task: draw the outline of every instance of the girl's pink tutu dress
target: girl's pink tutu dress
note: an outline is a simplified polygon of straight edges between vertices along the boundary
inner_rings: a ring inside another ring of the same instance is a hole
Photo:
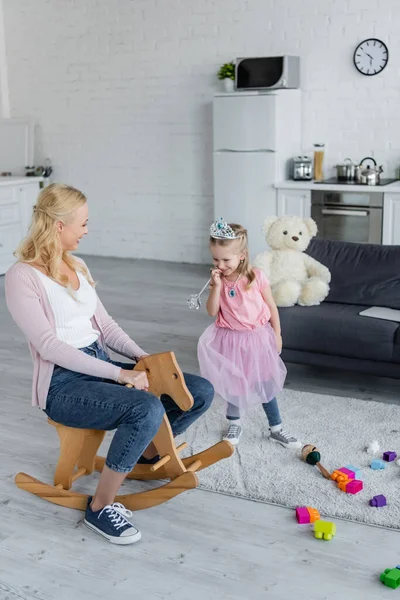
[[[260,292],[269,284],[263,270],[255,269],[256,279],[247,290],[247,278],[240,278],[232,290],[232,283],[223,279],[220,300],[220,309],[215,322],[206,329],[200,338],[198,345],[198,357],[201,374],[213,384],[216,392],[226,401],[237,406],[241,409],[246,409],[254,405],[267,402],[274,398],[283,388],[286,376],[286,368],[276,349],[275,333],[270,324],[270,311]]]

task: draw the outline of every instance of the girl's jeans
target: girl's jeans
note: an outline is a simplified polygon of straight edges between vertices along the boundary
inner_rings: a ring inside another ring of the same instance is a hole
[[[270,427],[276,426],[281,424],[282,422],[277,401],[278,400],[274,398],[267,403],[262,403],[262,406],[267,417]],[[236,406],[228,402],[226,416],[229,421],[239,420],[240,416],[240,409]]]
[[[210,407],[214,394],[214,389],[210,382],[198,376],[188,374],[184,374],[186,384],[194,399],[194,405],[189,411],[183,412],[168,395],[164,395],[159,399],[148,392],[129,388],[111,381],[67,370],[59,366],[55,366],[47,398],[45,412],[54,421],[69,427],[102,430],[116,430],[106,458],[106,466],[112,470],[123,473],[130,472],[157,432],[166,413],[175,436],[181,434]],[[96,342],[91,346],[81,349],[85,353],[126,369],[132,369],[134,365],[112,361],[101,346]]]

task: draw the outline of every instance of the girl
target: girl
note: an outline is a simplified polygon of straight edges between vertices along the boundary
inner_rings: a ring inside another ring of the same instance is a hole
[[[210,230],[210,249],[215,267],[212,271],[209,297],[206,306],[210,316],[216,317],[215,323],[208,327],[199,340],[198,357],[202,375],[212,382],[216,390],[227,402],[227,418],[229,427],[224,438],[234,445],[238,444],[242,429],[240,418],[241,411],[261,402],[270,425],[270,439],[288,448],[300,448],[301,444],[296,438],[283,431],[276,395],[283,387],[286,375],[286,369],[279,355],[282,348],[282,342],[279,315],[269,284],[263,271],[251,267],[249,262],[248,238],[246,229],[240,225],[227,223],[221,219],[212,224]]]
[[[71,254],[78,249],[80,240],[88,233],[88,204],[82,192],[66,185],[52,184],[42,191],[34,208],[32,223],[28,236],[21,244],[16,254],[19,260],[7,272],[5,286],[7,306],[14,320],[28,340],[34,365],[32,387],[33,406],[39,406],[53,420],[69,427],[104,430],[116,430],[93,498],[89,498],[84,521],[88,527],[114,544],[132,544],[140,539],[141,533],[129,520],[132,513],[113,500],[125,478],[137,462],[150,463],[158,459],[152,441],[166,412],[175,436],[181,433],[209,408],[213,395],[213,389],[210,383],[194,375],[185,375],[185,381],[194,399],[194,405],[188,412],[182,412],[168,396],[157,397],[148,392],[147,373],[132,370],[134,364],[146,354],[117,324],[106,311],[97,295],[94,283],[84,262]],[[128,363],[114,361],[109,357],[108,348],[129,359]],[[133,389],[124,386],[129,383]]]

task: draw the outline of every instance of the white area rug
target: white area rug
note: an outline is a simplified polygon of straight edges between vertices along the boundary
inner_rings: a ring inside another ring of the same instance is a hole
[[[299,451],[291,451],[269,441],[266,418],[261,408],[243,418],[244,432],[233,456],[199,473],[200,487],[207,490],[289,507],[306,505],[317,508],[321,515],[346,519],[400,530],[400,467],[394,462],[388,463],[384,471],[372,471],[369,466],[372,458],[364,451],[371,441],[378,440],[382,451],[395,450],[400,457],[400,406],[352,399],[285,390],[278,400],[285,428],[299,437],[304,444],[311,443],[317,446],[321,453],[321,463],[331,472],[347,464],[355,465],[362,469],[364,490],[353,497],[339,490],[334,482],[324,479],[318,469],[303,462]],[[181,438],[186,440],[194,453],[218,441],[225,426],[223,402],[217,397],[208,413]],[[382,508],[371,508],[368,501],[377,494],[385,494],[388,505]]]

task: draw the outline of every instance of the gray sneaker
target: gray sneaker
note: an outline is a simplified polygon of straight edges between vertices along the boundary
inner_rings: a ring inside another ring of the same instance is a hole
[[[223,439],[229,442],[234,446],[235,446],[239,443],[239,439],[242,433],[242,428],[240,425],[232,424],[229,427],[227,432]]]
[[[270,440],[276,442],[277,442],[286,448],[293,449],[300,449],[302,446],[301,442],[294,437],[289,434],[283,430],[272,432],[270,432]]]

